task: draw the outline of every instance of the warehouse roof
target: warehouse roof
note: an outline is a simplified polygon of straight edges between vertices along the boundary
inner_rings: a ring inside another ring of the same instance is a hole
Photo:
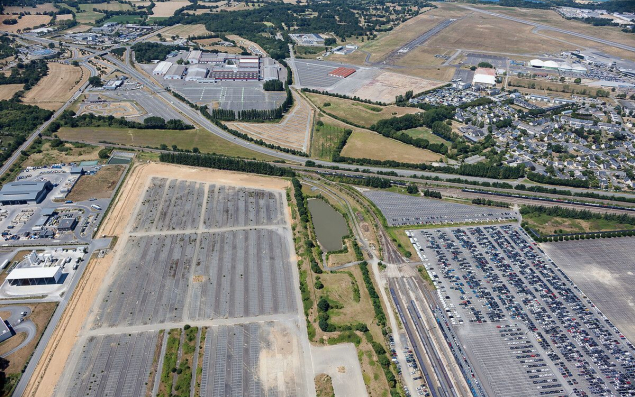
[[[61,267],[57,266],[51,267],[33,267],[17,268],[10,272],[6,279],[9,280],[29,279],[48,278],[52,278],[56,276],[61,271]]]
[[[40,181],[36,182],[28,181],[21,181],[17,182],[11,182],[4,185],[0,191],[0,201],[36,200],[37,196],[44,190],[49,190],[52,186],[50,182],[46,181]]]

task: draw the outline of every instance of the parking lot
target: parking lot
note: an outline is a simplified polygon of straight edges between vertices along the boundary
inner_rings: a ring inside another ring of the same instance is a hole
[[[252,81],[243,82],[241,81],[221,81],[213,83],[201,83],[193,81],[177,80],[165,80],[164,85],[177,92],[193,103],[200,104],[207,104],[210,108],[214,108],[213,104],[218,102],[218,106],[223,109],[230,109],[235,111],[255,109],[262,110],[274,109],[282,104],[286,97],[285,91],[264,91],[262,87],[262,82]]]
[[[295,65],[297,72],[296,81],[297,79],[297,85],[304,87],[317,88],[327,88],[343,80],[341,77],[329,76],[329,73],[338,67],[343,65],[331,62],[307,60],[301,60],[295,59]],[[355,66],[346,66],[358,70]]]
[[[545,251],[564,272],[584,293],[624,334],[631,341],[635,340],[635,294],[633,287],[635,283],[635,238],[623,238],[589,240],[542,244]]]
[[[396,193],[376,190],[367,190],[362,193],[377,205],[385,217],[389,226],[417,225],[462,223],[475,222],[512,221],[517,219],[517,214],[510,209],[497,209],[489,207],[475,206],[419,197],[408,196]]]
[[[506,396],[587,395],[632,395],[635,391],[632,383],[635,378],[634,347],[620,332],[575,286],[521,229],[513,225],[409,231],[411,241],[437,289],[437,300],[442,309],[437,319],[455,332],[482,385],[489,394]]]
[[[103,396],[136,397],[145,395],[146,385],[149,377],[157,343],[158,331],[140,333],[93,336],[84,341],[82,346],[79,360],[72,365],[70,382],[67,388],[58,388],[56,395],[60,397],[71,396]]]
[[[200,397],[230,396],[228,395],[257,397],[274,395],[282,397],[287,396],[306,396],[305,380],[299,356],[300,348],[297,334],[295,330],[280,322],[261,322],[208,328],[205,341],[200,390]]]

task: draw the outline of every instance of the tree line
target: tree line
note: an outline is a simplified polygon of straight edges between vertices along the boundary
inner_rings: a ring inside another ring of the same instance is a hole
[[[171,153],[161,153],[159,158],[162,162],[215,169],[236,171],[250,173],[283,177],[293,177],[295,174],[291,169],[279,167],[262,161],[249,161],[213,154],[202,154],[198,155],[194,154],[169,152]]]
[[[565,179],[557,178],[547,175],[543,175],[538,173],[532,172],[527,173],[527,178],[532,181],[545,184],[565,186],[581,188],[588,188],[590,184],[588,180],[576,179]]]
[[[57,120],[52,122],[47,129],[47,132],[52,133],[57,131],[63,126],[67,126],[72,128],[83,127],[105,127],[124,128],[147,129],[185,130],[193,129],[195,126],[185,123],[179,119],[171,119],[167,121],[161,117],[155,116],[146,118],[143,122],[139,122],[128,120],[122,117],[116,119],[113,115],[105,116],[88,113],[77,116],[73,110],[65,110]]]
[[[11,84],[24,84],[23,90],[28,90],[37,84],[40,80],[42,78],[47,75],[49,70],[47,62],[43,60],[35,60],[27,63],[18,62],[17,65],[11,68],[11,73],[7,76],[3,74],[0,74],[0,85]]]
[[[555,206],[545,206],[523,205],[520,210],[521,215],[531,215],[529,214],[546,215],[552,217],[558,217],[571,219],[590,220],[603,220],[611,222],[615,222],[621,224],[635,225],[635,217],[627,214],[605,213],[598,213],[587,210],[581,210],[570,208]]]
[[[149,63],[154,60],[165,60],[168,54],[174,51],[185,50],[189,50],[189,47],[181,46],[173,46],[150,42],[140,42],[135,44],[131,47],[135,54],[135,58],[138,62],[145,63]]]
[[[284,86],[282,82],[281,81],[276,79],[277,80],[269,80],[264,82],[263,85],[263,89],[266,91],[282,91],[284,90]]]

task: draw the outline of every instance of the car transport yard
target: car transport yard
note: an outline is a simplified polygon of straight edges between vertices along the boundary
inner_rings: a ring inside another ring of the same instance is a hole
[[[426,299],[434,312],[436,321],[445,331],[446,339],[455,356],[466,361],[474,371],[475,379],[466,371],[474,386],[477,381],[488,395],[522,396],[571,395],[627,395],[633,393],[634,347],[618,329],[526,234],[523,230],[513,225],[418,230],[407,233],[436,289],[436,297]],[[427,303],[413,301],[419,308]]]

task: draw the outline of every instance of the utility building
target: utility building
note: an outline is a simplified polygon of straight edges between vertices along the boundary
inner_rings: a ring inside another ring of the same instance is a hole
[[[55,266],[51,267],[34,267],[16,268],[6,278],[10,285],[15,286],[42,285],[57,284],[62,276],[62,268],[59,266]]]
[[[5,184],[0,191],[0,204],[5,205],[32,204],[38,204],[44,200],[48,193],[52,190],[53,186],[49,181],[41,182],[19,181]]]

